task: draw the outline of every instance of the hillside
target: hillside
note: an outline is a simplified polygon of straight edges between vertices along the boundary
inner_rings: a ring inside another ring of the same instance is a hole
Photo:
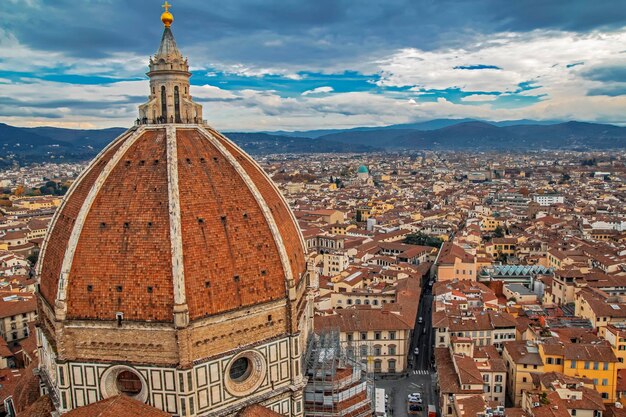
[[[586,150],[620,148],[626,148],[626,128],[610,125],[576,122],[568,122],[549,125],[527,124],[498,126],[488,123],[476,121],[469,121],[429,131],[398,129],[383,129],[364,132],[356,131],[337,133],[320,137],[342,143],[363,144],[370,146],[381,146],[388,150],[395,149],[485,150],[524,150],[557,149],[575,149]]]
[[[324,132],[330,132],[314,138],[297,136],[297,132],[291,132],[290,136],[267,133],[247,133],[233,132],[226,135],[251,154],[289,153],[356,153],[389,150],[517,150],[566,149],[586,150],[626,148],[626,127],[592,123],[572,122],[549,124],[523,120],[494,123],[472,120],[435,119],[429,122],[389,126],[381,128],[357,128],[339,131],[317,130],[311,136]],[[6,165],[15,160],[19,162],[31,162],[55,159],[72,160],[82,160],[90,158],[125,130],[121,128],[94,130],[61,129],[49,127],[19,128],[0,123],[0,165]]]
[[[3,152],[0,156],[0,165],[10,165],[12,161],[23,162],[39,162],[49,160],[62,160],[71,161],[90,159],[115,138],[126,130],[122,128],[113,128],[97,130],[81,130],[54,128],[50,127],[26,128],[15,127],[0,123],[0,148]],[[253,154],[286,153],[342,153],[346,152],[357,153],[376,151],[382,149],[358,143],[345,143],[324,139],[315,139],[283,136],[260,133],[228,133],[227,135],[246,151]]]
[[[253,154],[288,153],[357,153],[379,151],[383,150],[382,147],[374,146],[363,143],[345,143],[333,141],[332,139],[316,139],[297,137],[290,137],[260,133],[245,133],[231,132],[225,134],[228,138],[232,140],[240,146],[247,152]]]

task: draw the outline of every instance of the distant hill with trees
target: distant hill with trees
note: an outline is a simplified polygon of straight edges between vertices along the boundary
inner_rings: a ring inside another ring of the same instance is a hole
[[[469,119],[437,119],[431,121],[381,127],[364,127],[341,130],[319,130],[295,132],[233,132],[225,134],[248,152],[254,154],[291,153],[361,153],[379,151],[435,150],[510,151],[567,149],[580,151],[606,149],[626,149],[626,127],[605,124],[576,122],[554,123],[525,120],[498,122],[493,123]],[[55,159],[78,160],[90,158],[126,129],[119,128],[81,130],[47,127],[25,128],[11,126],[0,123],[0,166],[10,164],[13,160],[30,162]]]

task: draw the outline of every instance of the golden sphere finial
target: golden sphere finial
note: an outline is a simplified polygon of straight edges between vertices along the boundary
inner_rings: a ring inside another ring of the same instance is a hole
[[[165,27],[170,27],[174,19],[172,14],[168,11],[171,6],[166,0],[165,2],[162,6],[165,10],[161,16],[161,19]]]

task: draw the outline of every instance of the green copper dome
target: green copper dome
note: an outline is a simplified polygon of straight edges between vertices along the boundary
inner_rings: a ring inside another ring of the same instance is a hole
[[[362,165],[358,168],[357,172],[360,173],[367,173],[369,172],[367,167],[363,165]]]

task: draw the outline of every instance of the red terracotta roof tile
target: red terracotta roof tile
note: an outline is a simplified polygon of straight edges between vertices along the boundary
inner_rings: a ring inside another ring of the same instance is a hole
[[[127,417],[171,417],[171,415],[165,412],[121,394],[120,396],[116,396],[82,407],[70,411],[63,416],[68,417],[118,417],[122,416]]]
[[[282,242],[288,261],[286,266],[297,282],[306,269],[301,234],[285,202],[267,175],[242,151],[215,131],[211,133],[242,167],[254,185],[249,184],[219,147],[196,129],[176,129],[179,195],[185,288],[190,320],[286,297],[285,272],[277,240]],[[79,236],[67,284],[67,319],[89,319],[114,320],[117,312],[123,312],[125,320],[172,322],[174,303],[168,179],[168,160],[165,128],[144,131],[134,140],[131,135],[120,142],[135,140],[101,185],[87,214]],[[118,148],[118,144],[100,158],[69,194],[51,230],[42,261],[40,293],[50,305],[54,305],[63,258],[76,217],[96,179]],[[274,222],[280,239],[276,239],[266,215]],[[253,194],[255,187],[260,197]]]

